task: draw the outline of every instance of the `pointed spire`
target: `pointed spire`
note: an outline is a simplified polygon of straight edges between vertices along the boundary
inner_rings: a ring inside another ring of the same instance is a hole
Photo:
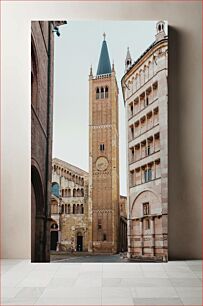
[[[125,61],[125,68],[127,72],[127,69],[131,66],[132,62],[132,59],[130,54],[129,47],[127,47],[127,53]]]
[[[102,45],[99,61],[97,72],[97,75],[107,74],[111,73],[111,66],[109,56],[108,49],[106,41],[106,35],[105,33],[103,34],[104,38]]]
[[[165,30],[165,22],[163,21],[159,21],[158,23],[157,21],[156,28],[157,31],[156,36],[156,41],[158,41],[164,39],[166,35]]]
[[[92,68],[92,64],[90,67],[90,72],[89,76],[92,76],[93,75]]]
[[[126,59],[130,59],[131,61],[131,55],[130,54],[129,47],[127,47],[127,52]]]

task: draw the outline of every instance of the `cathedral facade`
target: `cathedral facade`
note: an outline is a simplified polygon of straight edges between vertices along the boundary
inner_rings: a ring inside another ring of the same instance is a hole
[[[52,162],[52,185],[51,208],[51,251],[79,252],[88,251],[88,173],[81,169],[57,158],[54,158]]]
[[[89,82],[89,222],[89,252],[113,253],[117,253],[119,246],[119,141],[118,118],[118,89],[114,67],[114,65],[111,66],[108,51],[105,35],[102,45],[97,72],[93,77],[92,68],[90,69]]]
[[[167,82],[168,74],[168,38],[165,33],[165,23],[161,21],[157,23],[156,39],[146,51],[133,63],[129,50],[128,50],[125,63],[126,72],[122,79],[122,87],[126,111],[127,132],[128,170],[128,257],[137,260],[167,261],[168,255],[168,229],[167,225],[168,217],[168,122],[167,118],[168,114],[168,86]]]

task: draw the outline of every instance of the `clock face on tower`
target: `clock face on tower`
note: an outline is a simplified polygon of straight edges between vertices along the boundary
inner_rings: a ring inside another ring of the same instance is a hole
[[[102,171],[106,170],[108,166],[108,161],[106,157],[99,157],[96,162],[96,166],[97,170]]]

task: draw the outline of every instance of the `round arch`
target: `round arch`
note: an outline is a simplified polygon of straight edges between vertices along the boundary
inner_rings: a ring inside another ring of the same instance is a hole
[[[33,35],[31,35],[31,103],[35,110],[36,111],[37,111],[38,105],[37,100],[38,102],[38,72],[39,74],[38,67],[38,60],[37,51],[36,49]]]
[[[145,203],[149,203],[150,207],[151,214],[160,214],[162,210],[161,203],[161,199],[160,195],[153,190],[149,189],[147,189],[137,194],[133,202],[131,209],[131,217],[132,219],[136,217],[142,217],[143,215],[143,204]]]
[[[31,261],[34,262],[41,262],[45,260],[45,250],[43,244],[45,232],[44,231],[44,220],[45,204],[43,186],[39,170],[37,169],[36,165],[32,165],[31,168]]]

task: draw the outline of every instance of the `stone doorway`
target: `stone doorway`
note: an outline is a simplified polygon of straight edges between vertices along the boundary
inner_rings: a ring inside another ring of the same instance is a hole
[[[58,231],[51,231],[51,250],[56,251],[58,239]]]
[[[45,240],[46,239],[45,234],[44,208],[45,204],[43,192],[43,190],[41,178],[39,172],[35,166],[32,166],[31,169],[31,262],[41,262],[46,261],[46,257]]]
[[[57,223],[53,223],[51,226],[51,230],[50,245],[50,249],[54,251],[56,251],[57,247],[58,239],[58,227]]]
[[[77,237],[77,251],[82,252],[83,250],[83,236],[80,234],[78,234]]]

